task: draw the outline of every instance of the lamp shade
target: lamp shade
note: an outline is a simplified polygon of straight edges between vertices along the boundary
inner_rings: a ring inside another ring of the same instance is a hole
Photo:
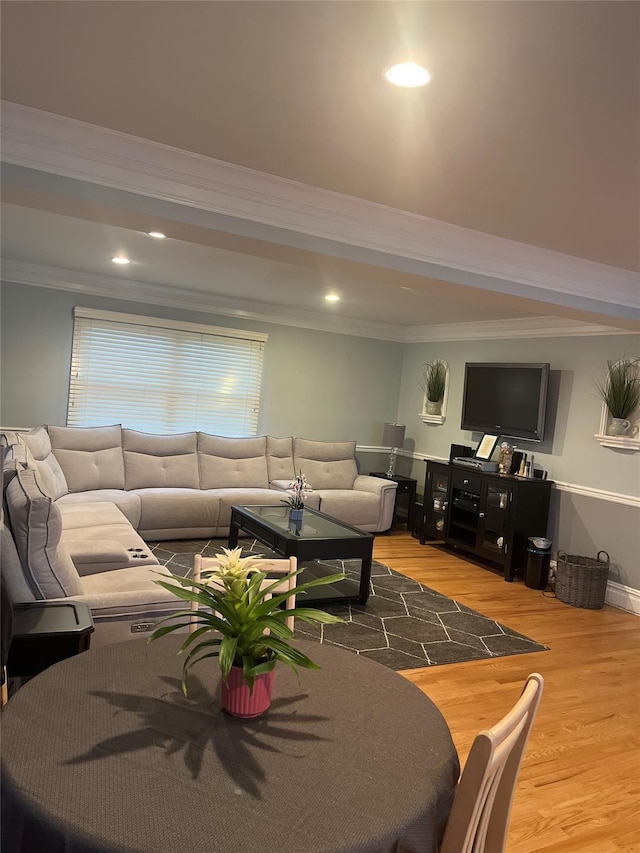
[[[405,425],[385,423],[382,444],[383,447],[397,448],[403,445],[405,434]]]

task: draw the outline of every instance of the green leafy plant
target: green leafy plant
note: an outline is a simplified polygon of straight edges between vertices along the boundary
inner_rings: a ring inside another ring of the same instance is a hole
[[[639,360],[634,358],[617,361],[607,361],[606,374],[604,381],[596,380],[596,384],[600,397],[604,402],[612,418],[627,419],[638,407],[640,403],[640,381]]]
[[[318,609],[299,607],[284,610],[281,606],[292,593],[273,594],[277,587],[301,573],[304,569],[273,579],[273,583],[262,584],[267,580],[267,574],[259,570],[260,557],[241,557],[241,548],[231,550],[223,548],[223,554],[217,554],[218,565],[212,571],[203,571],[200,582],[169,573],[168,580],[156,580],[157,584],[185,601],[195,602],[204,609],[181,611],[159,620],[158,624],[168,621],[172,623],[155,629],[149,638],[149,642],[190,625],[194,618],[199,627],[189,634],[180,647],[179,654],[185,653],[182,680],[183,693],[187,695],[186,679],[189,669],[200,660],[211,657],[218,657],[223,680],[227,679],[232,666],[242,666],[245,681],[252,692],[255,677],[273,670],[279,661],[295,670],[299,668],[320,669],[311,659],[287,642],[295,635],[285,622],[292,615],[303,622],[328,624],[343,622],[341,618]],[[342,572],[298,584],[295,588],[296,597],[312,588],[343,580]]]
[[[428,401],[436,403],[441,401],[444,397],[446,385],[446,365],[443,361],[436,360],[422,366],[422,377],[420,385]]]

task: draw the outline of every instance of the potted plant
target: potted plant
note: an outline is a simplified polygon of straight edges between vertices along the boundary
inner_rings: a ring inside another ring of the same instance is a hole
[[[611,420],[608,430],[610,435],[625,435],[631,426],[629,418],[636,410],[640,403],[640,381],[639,360],[635,358],[626,358],[616,362],[607,360],[606,376],[604,381],[596,380],[597,389],[608,410]]]
[[[307,494],[313,491],[309,485],[302,470],[288,486],[294,493],[281,500],[290,506],[289,521],[294,528],[299,530],[302,525],[302,519],[305,499]]]
[[[194,602],[205,609],[181,611],[158,621],[171,623],[157,627],[149,637],[149,642],[191,625],[194,619],[198,626],[182,643],[178,654],[184,654],[182,685],[183,693],[187,695],[187,676],[192,665],[205,658],[218,657],[223,680],[223,706],[238,716],[257,716],[269,707],[274,668],[279,661],[295,670],[299,667],[314,669],[319,668],[312,660],[288,642],[295,635],[285,622],[292,616],[304,622],[329,624],[343,621],[340,617],[312,608],[296,607],[287,610],[280,607],[292,593],[273,594],[277,588],[301,573],[304,569],[271,580],[260,569],[260,556],[241,557],[242,548],[231,550],[223,548],[223,553],[215,555],[218,563],[215,569],[203,572],[200,582],[171,573],[168,580],[156,580],[157,584],[185,601]],[[296,596],[318,586],[344,580],[345,574],[338,573],[299,584],[295,587]],[[236,713],[229,700],[239,698],[241,708],[249,708],[249,713]],[[257,696],[253,706],[245,694]]]
[[[447,370],[445,362],[437,359],[430,363],[423,365],[422,372],[421,387],[427,400],[426,409],[427,414],[439,414],[441,410],[446,387]]]

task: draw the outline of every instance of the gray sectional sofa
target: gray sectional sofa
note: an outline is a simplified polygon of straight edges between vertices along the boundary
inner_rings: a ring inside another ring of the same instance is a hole
[[[392,523],[396,483],[358,474],[354,442],[327,442],[275,437],[228,438],[197,432],[175,435],[149,434],[116,426],[82,428],[47,426],[24,432],[3,432],[3,488],[2,572],[14,602],[68,598],[86,601],[91,607],[96,627],[93,644],[128,638],[132,632],[179,608],[177,600],[155,584],[158,562],[146,543],[161,540],[227,537],[232,504],[279,504],[296,472],[303,471],[313,490],[308,496],[307,505],[370,533],[388,530]]]

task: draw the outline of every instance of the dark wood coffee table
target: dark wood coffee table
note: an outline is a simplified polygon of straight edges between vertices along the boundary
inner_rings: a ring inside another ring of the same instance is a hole
[[[289,508],[281,505],[257,506],[246,506],[234,505],[231,509],[229,548],[237,548],[239,531],[253,536],[280,556],[297,558],[299,567],[305,567],[304,581],[315,577],[332,574],[340,570],[321,561],[328,560],[361,559],[359,582],[348,578],[340,582],[310,591],[305,598],[305,605],[321,605],[333,601],[355,601],[365,605],[369,597],[373,544],[374,538],[372,534],[361,531],[315,510],[304,509],[302,525],[298,531],[289,525]]]

